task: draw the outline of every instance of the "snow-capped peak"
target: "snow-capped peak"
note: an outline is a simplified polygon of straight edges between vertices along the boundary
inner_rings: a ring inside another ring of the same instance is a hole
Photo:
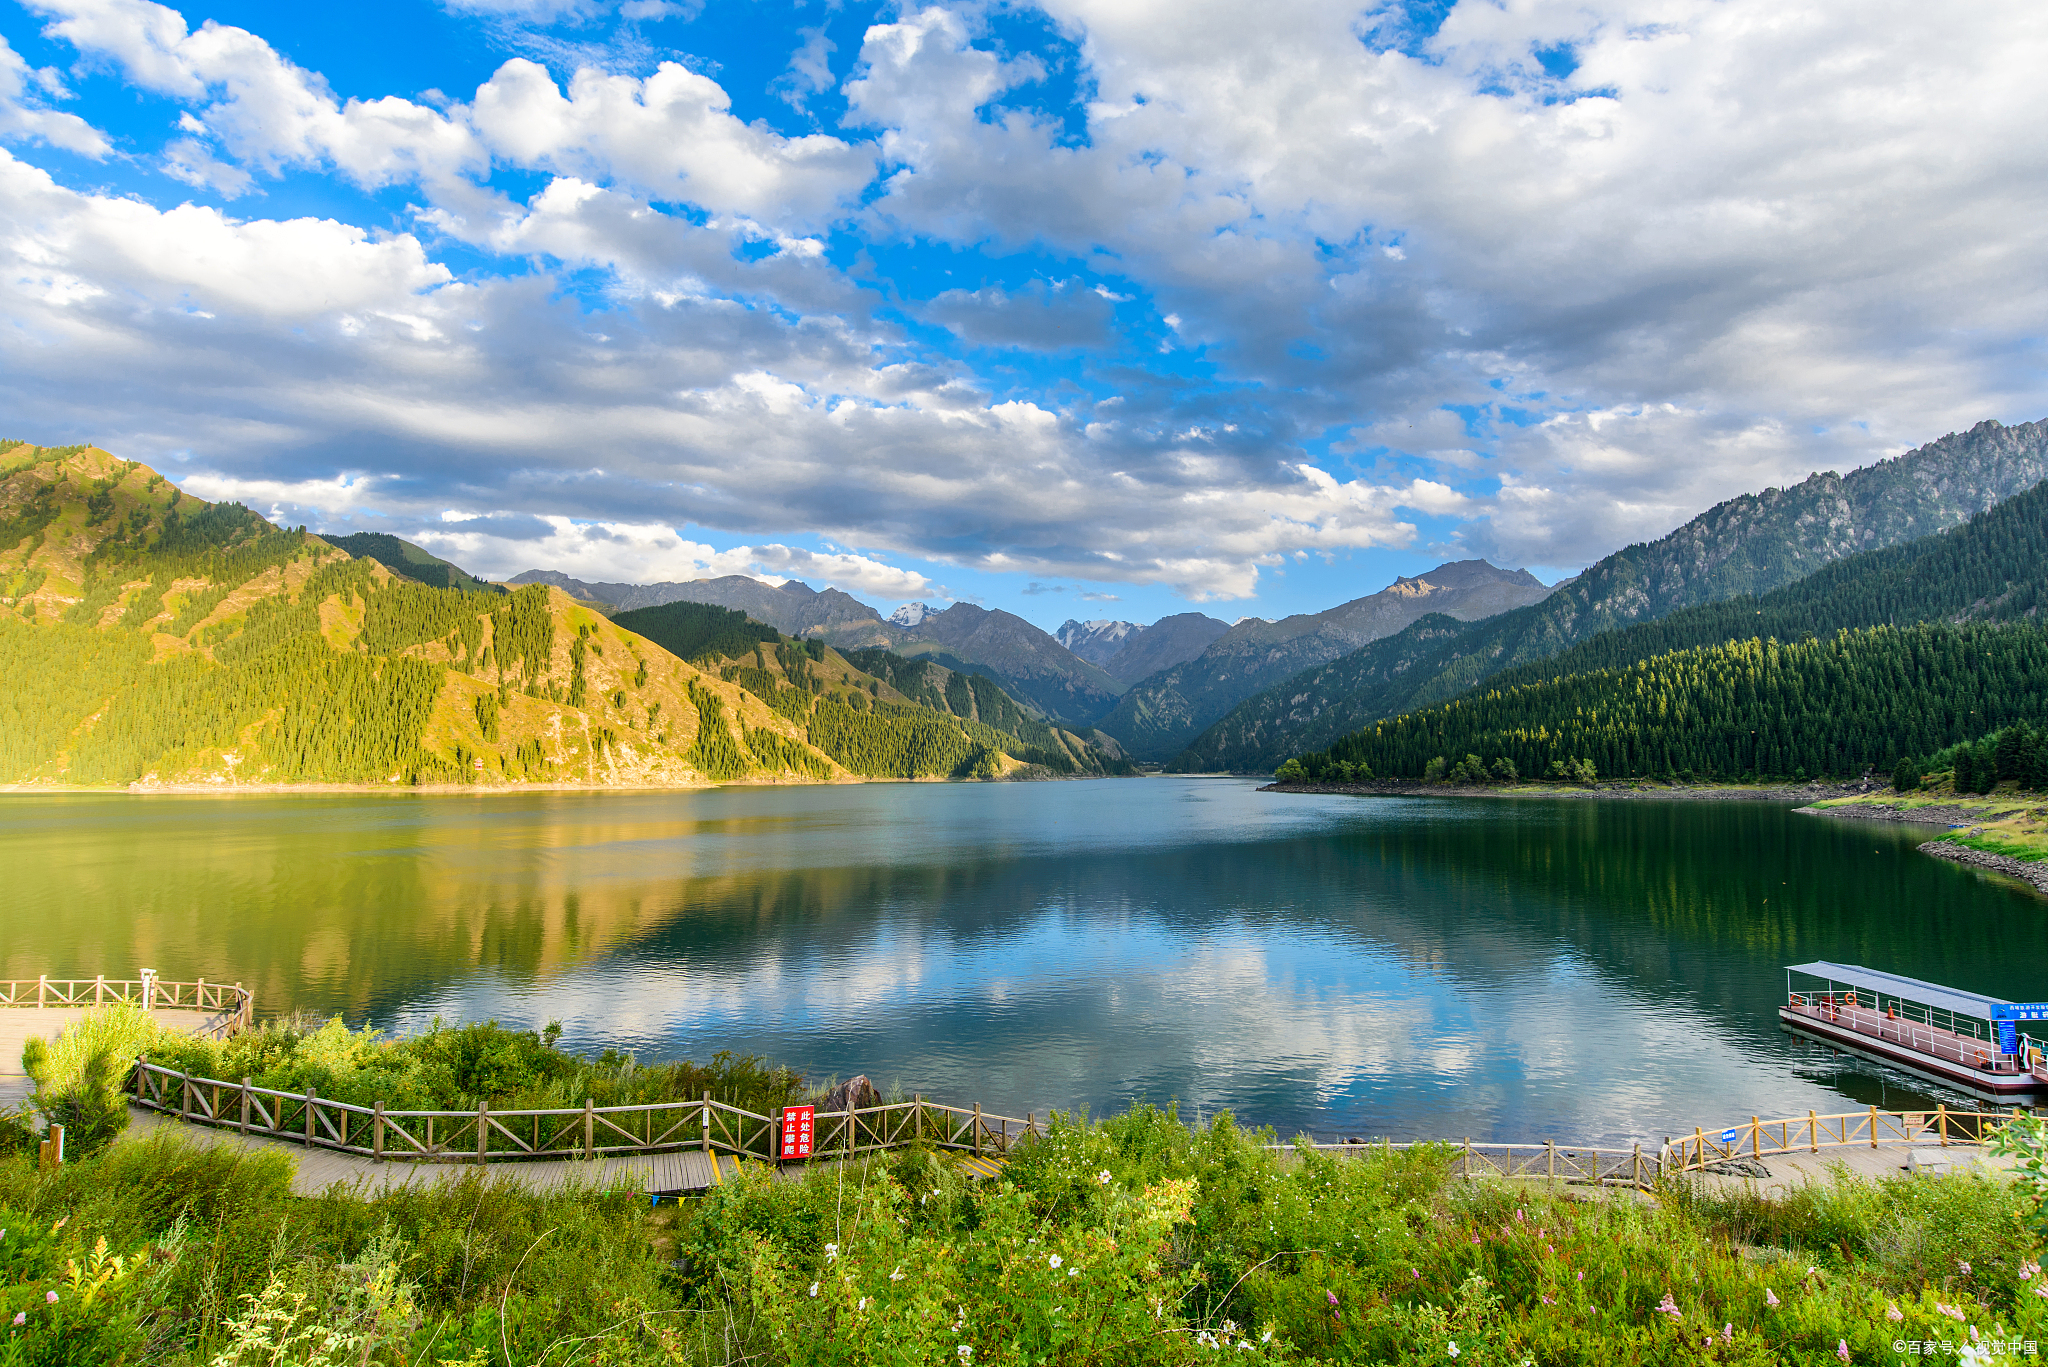
[[[938,610],[922,602],[911,602],[898,607],[889,617],[889,621],[903,628],[914,628],[930,617],[938,615]]]

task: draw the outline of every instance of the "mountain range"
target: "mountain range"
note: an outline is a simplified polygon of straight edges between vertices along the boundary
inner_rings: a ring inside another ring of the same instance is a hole
[[[317,535],[277,528],[243,506],[198,500],[148,468],[95,448],[16,445],[0,454],[0,783],[234,787],[275,784],[677,786],[738,780],[775,782],[1122,772],[1127,766],[1075,734],[1050,728],[985,680],[961,691],[938,666],[924,666],[916,697],[867,672],[818,639],[797,643],[735,611],[684,603],[607,617],[553,584],[492,587],[404,542],[359,541],[360,557]]]
[[[1398,578],[1390,587],[1319,613],[1294,615],[1274,622],[1248,618],[1225,631],[1196,657],[1156,673],[1131,687],[1100,726],[1138,760],[1171,761],[1209,726],[1244,701],[1309,667],[1343,656],[1365,644],[1392,635],[1424,615],[1439,614],[1462,620],[1486,618],[1545,598],[1553,591],[1524,570],[1502,570],[1480,559],[1448,563],[1418,576]]]
[[[2040,628],[2048,591],[2048,482],[2008,498],[1963,524],[1900,545],[1849,556],[1779,589],[1687,607],[1649,622],[1595,634],[1556,654],[1507,669],[1453,699],[1385,718],[1280,766],[1281,775],[1326,776],[1337,762],[1383,777],[1417,778],[1471,757],[1490,772],[1504,760],[1529,777],[1589,762],[1601,777],[1692,775],[1705,777],[1851,775],[1928,755],[2014,723],[2048,720],[2048,635]]]
[[[1541,602],[1475,622],[1441,614],[1419,617],[1399,632],[1299,673],[1240,703],[1187,746],[1168,766],[1178,771],[1268,772],[1291,755],[1317,751],[1362,725],[1453,698],[1503,670],[1554,655],[1577,642],[1695,605],[1777,589],[1857,552],[1901,544],[1961,523],[2048,478],[2048,421],[2009,426],[1990,421],[1849,474],[1817,473],[1799,484],[1726,500],[1657,541],[1633,545],[1604,558]],[[1124,740],[1114,723],[1103,728]]]
[[[1125,685],[1132,685],[1160,671],[1195,658],[1230,629],[1230,624],[1200,613],[1185,613],[1162,618],[1148,626],[1126,621],[1066,621],[1054,636],[1063,646]]]

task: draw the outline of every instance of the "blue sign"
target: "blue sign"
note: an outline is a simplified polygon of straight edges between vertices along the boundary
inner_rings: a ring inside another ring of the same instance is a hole
[[[1738,1138],[1739,1131],[1733,1127],[1724,1131],[1720,1136],[1722,1144],[1733,1144]]]
[[[1995,1021],[1998,1049],[2001,1054],[2013,1055],[2019,1052],[2018,1035],[2015,1023],[2009,1020]]]
[[[1991,1018],[1995,1020],[2048,1020],[2048,1003],[2013,1003],[1994,1007]]]

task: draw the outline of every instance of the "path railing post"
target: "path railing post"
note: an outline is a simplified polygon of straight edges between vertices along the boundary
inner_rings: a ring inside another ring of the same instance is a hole
[[[1818,1153],[1818,1123],[1816,1114],[1813,1110],[1809,1110],[1809,1137],[1810,1153]]]
[[[309,1148],[314,1144],[316,1093],[310,1086],[305,1095],[303,1121],[305,1143]]]
[[[584,1111],[584,1158],[589,1161],[594,1155],[594,1101],[587,1096]]]
[[[1761,1158],[1760,1120],[1758,1117],[1752,1116],[1752,1148],[1753,1156]]]
[[[973,1153],[978,1157],[981,1153],[981,1146],[983,1125],[980,1102],[974,1103],[973,1122]]]
[[[384,1156],[385,1132],[385,1102],[380,1099],[375,1102],[373,1128],[373,1162],[382,1163]]]
[[[37,993],[37,1008],[44,1008],[47,989],[47,975],[39,975]]]
[[[480,1101],[477,1113],[477,1162],[482,1165],[486,1160],[488,1137],[488,1110],[487,1101]]]
[[[246,1136],[249,1131],[249,1124],[252,1101],[253,1079],[246,1075],[241,1079],[239,1103],[239,1120],[238,1127],[240,1134]],[[379,1105],[381,1111],[381,1101]]]
[[[103,1003],[105,982],[104,975],[96,975],[94,991],[94,1003],[96,1007]]]
[[[1877,1109],[1874,1105],[1869,1107],[1870,1146],[1874,1149],[1878,1147],[1878,1124]]]
[[[1948,1146],[1948,1128],[1945,1102],[1938,1105],[1937,1117],[1939,1137],[1941,1146]]]
[[[710,1092],[707,1088],[703,1094],[701,1117],[701,1150],[708,1159],[712,1155]]]

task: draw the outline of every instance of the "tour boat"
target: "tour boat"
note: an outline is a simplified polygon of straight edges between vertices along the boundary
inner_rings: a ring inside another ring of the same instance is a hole
[[[2021,1031],[2020,1023],[2048,1021],[2048,1003],[2017,1003],[1863,967],[1822,961],[1787,967],[1787,1003],[1778,1009],[1782,1025],[1790,1030],[1994,1102],[2024,1103],[2048,1088],[2048,1056],[2041,1044]]]

